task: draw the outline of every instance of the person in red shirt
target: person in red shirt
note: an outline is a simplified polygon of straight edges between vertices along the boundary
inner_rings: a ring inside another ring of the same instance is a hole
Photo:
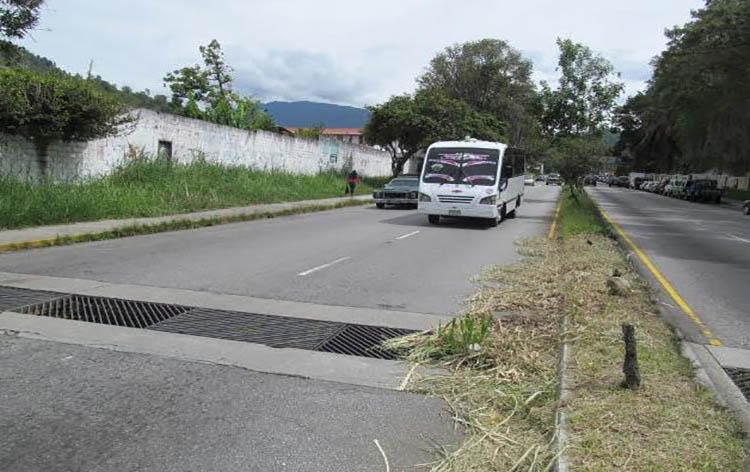
[[[352,170],[349,174],[347,178],[347,186],[345,194],[349,194],[350,196],[354,196],[354,194],[356,187],[361,181],[356,171],[357,170]]]

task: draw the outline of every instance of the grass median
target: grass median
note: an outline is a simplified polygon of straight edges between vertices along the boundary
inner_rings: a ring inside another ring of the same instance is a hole
[[[442,450],[433,471],[535,471],[552,470],[558,451],[555,445],[555,411],[560,406],[567,411],[570,431],[565,455],[571,470],[603,471],[744,470],[746,459],[743,436],[733,416],[715,403],[708,391],[696,383],[689,362],[680,355],[676,336],[658,315],[647,288],[596,215],[594,205],[584,192],[572,193],[568,187],[562,193],[558,237],[551,240],[532,239],[518,244],[524,259],[514,266],[487,268],[479,278],[484,285],[467,303],[465,312],[451,324],[434,332],[412,336],[392,342],[408,358],[423,365],[444,368],[444,374],[416,377],[407,388],[444,399],[469,437],[457,450]],[[643,386],[638,391],[621,388],[623,352],[621,323],[635,325]],[[564,338],[571,347],[572,398],[564,405],[558,405],[559,381],[557,372],[559,345]],[[618,294],[609,287],[614,276],[626,290]],[[560,330],[562,316],[567,317],[567,333]]]
[[[266,172],[240,167],[231,167],[200,161],[185,165],[159,160],[142,158],[132,160],[121,166],[108,176],[70,183],[36,182],[29,179],[6,177],[0,178],[0,229],[11,229],[43,225],[122,218],[159,216],[205,210],[257,204],[319,199],[344,196],[345,176],[333,173],[326,173],[315,175],[298,175],[281,172]],[[375,187],[382,185],[385,179],[366,179],[357,189],[357,194],[367,195]]]

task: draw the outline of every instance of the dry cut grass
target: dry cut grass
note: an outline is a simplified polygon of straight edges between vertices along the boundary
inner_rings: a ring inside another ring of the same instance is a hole
[[[498,267],[485,271],[480,277],[485,286],[469,300],[465,316],[453,327],[444,328],[435,333],[410,336],[393,342],[391,346],[408,350],[408,356],[412,361],[427,365],[443,367],[446,374],[415,378],[408,389],[442,398],[452,410],[456,422],[466,428],[468,439],[457,451],[442,451],[441,459],[431,466],[433,471],[543,471],[552,469],[556,453],[554,445],[554,414],[558,390],[557,366],[559,305],[562,298],[557,281],[559,274],[554,254],[555,246],[544,241],[535,240],[523,243],[522,250],[528,257],[519,264],[509,267]],[[482,339],[478,339],[485,322],[492,328]]]
[[[442,398],[453,412],[456,422],[466,428],[468,438],[457,451],[441,450],[440,459],[431,465],[433,471],[552,471],[556,457],[554,415],[558,401],[558,345],[563,334],[572,345],[573,397],[565,407],[569,415],[570,437],[565,453],[573,470],[598,471],[621,470],[635,471],[742,470],[746,460],[743,440],[731,415],[714,402],[707,391],[695,383],[689,362],[680,356],[674,334],[657,315],[646,288],[628,264],[613,239],[589,233],[552,241],[532,240],[520,244],[526,259],[513,266],[492,268],[481,275],[484,287],[468,301],[466,312],[453,326],[392,341],[391,347],[403,349],[407,358],[422,365],[442,367],[445,374],[419,377],[410,382],[409,390]],[[632,392],[621,388],[623,355],[621,328],[621,322],[635,325],[643,387]],[[606,281],[616,270],[632,287],[626,296],[610,295]],[[568,333],[560,333],[560,316],[568,316]]]
[[[675,335],[658,315],[645,284],[626,262],[615,242],[608,238],[583,235],[559,242],[563,256],[564,305],[569,316],[573,360],[571,368],[573,395],[567,408],[571,430],[570,448],[567,453],[573,470],[590,471],[615,470],[642,471],[722,471],[745,470],[747,456],[739,426],[728,412],[716,404],[707,390],[696,383],[689,362],[681,356]],[[622,322],[635,325],[642,385],[640,389],[633,391],[621,388],[624,351],[621,328]],[[630,291],[623,296],[611,295],[605,284],[616,269],[629,283]]]

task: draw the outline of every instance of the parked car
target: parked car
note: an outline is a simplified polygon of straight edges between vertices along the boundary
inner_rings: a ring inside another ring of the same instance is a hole
[[[695,179],[687,182],[684,193],[684,197],[686,200],[695,202],[704,201],[720,203],[722,191],[717,187],[717,183],[715,180],[703,179]]]
[[[596,176],[591,175],[589,176],[584,177],[583,181],[583,185],[586,186],[596,186],[597,184],[597,180]]]
[[[563,183],[559,174],[554,174],[554,173],[548,175],[546,181],[546,185],[560,185]]]
[[[612,186],[619,187],[623,187],[627,188],[629,186],[630,182],[629,177],[625,176],[620,176],[618,177],[613,177],[610,179],[609,186],[612,187]]]
[[[533,176],[527,176],[524,181],[524,185],[527,186],[535,186],[535,178],[534,180]]]
[[[542,175],[538,175],[537,177],[536,175],[535,181],[540,182],[544,182],[546,180],[546,176]]]
[[[743,213],[746,215],[750,215],[750,200],[748,200],[744,202],[743,207]]]
[[[670,182],[667,180],[662,180],[660,181],[655,183],[651,191],[658,194],[663,195],[664,195],[665,189],[667,185]]]
[[[664,194],[668,196],[678,198],[682,198],[684,193],[684,189],[687,181],[682,179],[671,179],[664,189]]]
[[[394,205],[401,206],[405,205],[417,207],[418,201],[419,176],[413,175],[404,175],[393,179],[380,190],[376,190],[373,194],[373,198],[376,203],[377,208],[383,208],[387,205]]]
[[[652,180],[653,179],[642,177],[635,177],[632,183],[631,188],[636,190],[640,190],[643,184],[647,182],[651,182]]]

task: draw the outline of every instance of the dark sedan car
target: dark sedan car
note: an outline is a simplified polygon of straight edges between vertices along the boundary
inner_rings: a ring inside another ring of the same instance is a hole
[[[383,208],[387,205],[392,205],[401,206],[406,205],[416,207],[418,202],[419,176],[401,176],[391,180],[384,188],[373,193],[373,198],[378,208]]]
[[[695,201],[693,202],[704,201],[713,202],[717,204],[721,202],[722,191],[717,187],[717,183],[715,180],[703,179],[694,180],[688,181],[685,187],[684,198],[689,201]]]

